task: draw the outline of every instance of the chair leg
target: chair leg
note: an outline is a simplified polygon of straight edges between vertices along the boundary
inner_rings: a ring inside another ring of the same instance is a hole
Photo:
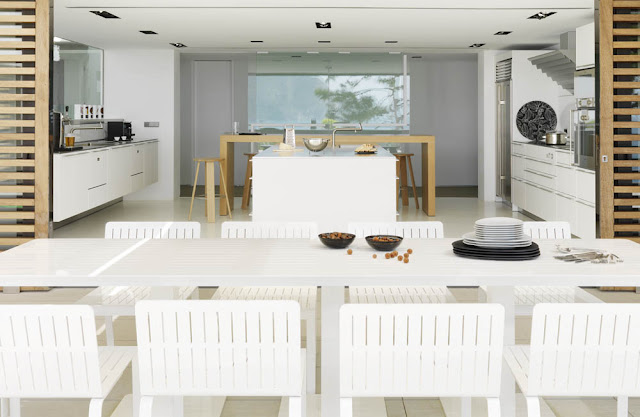
[[[416,209],[419,209],[419,203],[417,191],[414,174],[410,155],[407,159],[409,167],[409,170],[413,193],[416,206]]]
[[[500,417],[501,413],[501,409],[500,402],[499,398],[487,398],[488,417]]]
[[[628,412],[628,397],[624,397],[621,396],[617,397],[617,417],[628,417],[629,413]]]
[[[153,397],[149,396],[142,396],[140,399],[139,415],[137,416],[142,417],[151,417],[152,415],[153,401]]]
[[[340,416],[338,417],[353,417],[353,403],[352,398],[340,398]]]
[[[140,409],[140,401],[141,397],[140,392],[140,384],[139,373],[138,358],[136,354],[132,360],[131,366],[132,368],[132,409],[133,407],[132,413],[133,417],[139,417]]]
[[[102,407],[104,400],[103,398],[94,398],[90,400],[90,401],[88,417],[101,417],[102,413]]]
[[[289,417],[302,417],[303,415],[302,404],[302,398],[300,397],[289,397]]]
[[[194,183],[192,192],[192,196],[191,200],[189,213],[188,220],[190,221],[192,217],[192,213],[195,196],[197,183],[199,171],[200,162],[197,162]]]
[[[403,208],[408,206],[409,202],[408,191],[407,166],[406,161],[406,157],[402,157],[400,164],[401,192],[402,202]]]
[[[247,167],[245,177],[245,181],[243,189],[243,197],[241,209],[248,209],[251,193],[251,182],[252,168],[251,164],[252,164],[251,157],[247,161]]]
[[[460,400],[461,414],[460,412],[461,417],[471,417],[472,415],[472,406],[471,401],[472,401],[471,397],[462,397]]]
[[[316,389],[315,385],[316,381],[316,347],[317,343],[316,334],[316,318],[314,313],[313,315],[305,320],[306,324],[306,339],[307,367],[306,376],[307,380],[306,389],[308,394],[315,394]]]
[[[226,181],[224,175],[223,166],[222,168],[222,163],[219,163],[220,172],[222,184],[224,188],[224,194],[227,207],[228,211],[229,218],[232,219],[232,214],[230,206],[230,202],[229,200],[230,198],[228,189],[226,185]],[[221,196],[222,198],[222,194],[221,192]]]
[[[9,401],[9,416],[12,417],[20,417],[21,413],[21,409],[20,398],[10,398]]]
[[[109,346],[114,346],[115,344],[114,330],[113,323],[113,317],[111,316],[106,316],[104,317],[105,321],[105,327],[106,345]]]
[[[528,417],[540,417],[540,401],[538,397],[526,397],[525,396],[527,405]]]

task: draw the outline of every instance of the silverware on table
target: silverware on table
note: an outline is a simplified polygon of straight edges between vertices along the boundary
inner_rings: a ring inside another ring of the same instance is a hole
[[[574,248],[557,245],[556,248],[559,252],[566,254],[553,257],[556,259],[568,262],[580,263],[587,262],[603,264],[622,263],[624,260],[616,255],[603,250],[598,250],[582,248]]]

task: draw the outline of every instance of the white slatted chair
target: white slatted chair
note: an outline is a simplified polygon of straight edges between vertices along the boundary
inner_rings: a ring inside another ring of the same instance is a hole
[[[136,347],[98,347],[97,343],[94,312],[89,306],[69,305],[2,305],[0,309],[0,392],[3,416],[20,417],[20,399],[70,398],[79,399],[90,399],[88,417],[100,417],[102,413],[102,404],[132,361],[135,367]]]
[[[530,316],[532,313],[534,305],[540,303],[571,303],[580,302],[601,303],[603,301],[581,288],[568,286],[514,286],[515,308],[515,315]],[[560,239],[571,239],[570,223],[566,222],[524,222],[524,232],[529,235],[535,240]],[[486,288],[481,286],[481,290],[486,292]],[[484,296],[480,299],[487,299]]]
[[[307,392],[311,394],[315,393],[316,386],[315,382],[316,368],[316,311],[317,287],[220,287],[215,292],[212,299],[217,300],[292,300],[298,302],[301,308],[301,318],[305,325],[306,333],[307,368],[306,372],[307,380]],[[317,237],[317,224],[310,222],[286,223],[262,222],[237,222],[227,221],[222,224],[221,237],[230,239],[251,238],[255,239],[266,238],[270,239],[283,238],[312,239]]]
[[[487,399],[489,417],[500,417],[500,392],[504,323],[504,308],[498,304],[408,304],[385,305],[345,304],[340,310],[340,417],[352,417],[352,397],[461,397],[463,416],[470,416],[471,397],[483,397]]]
[[[540,397],[617,397],[617,417],[628,417],[628,397],[640,397],[640,381],[638,377],[640,370],[640,304],[536,304],[533,314],[530,346],[520,345],[505,348],[505,359],[526,399],[529,417],[540,417]]]
[[[392,287],[374,287],[352,286],[349,289],[349,302],[370,304],[375,303],[383,304],[390,303],[408,304],[413,303],[437,303],[456,302],[455,298],[449,289],[445,286]],[[382,223],[349,223],[348,232],[356,235],[357,238],[363,238],[367,236],[382,234],[399,236],[409,239],[431,239],[444,237],[443,224],[438,221],[430,221],[426,222],[404,222]]]
[[[114,345],[115,341],[113,326],[113,322],[117,316],[133,316],[135,302],[149,298],[151,293],[151,287],[139,286],[108,286],[106,287],[98,287],[79,300],[77,304],[89,305],[93,307],[96,315],[105,318],[105,329],[107,345]],[[105,239],[199,239],[201,227],[199,222],[108,222],[105,227]],[[198,298],[198,287],[174,287],[174,299]]]
[[[150,417],[154,398],[158,396],[283,396],[289,398],[289,417],[301,417],[305,415],[304,362],[305,351],[300,347],[300,306],[293,301],[215,301],[207,300],[171,301],[147,300],[136,303],[136,322],[141,399],[139,417]]]

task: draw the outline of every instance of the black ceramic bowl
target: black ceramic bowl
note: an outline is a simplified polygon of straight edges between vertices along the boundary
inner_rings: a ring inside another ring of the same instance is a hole
[[[386,235],[374,235],[372,236],[368,236],[365,238],[367,243],[374,249],[380,251],[392,251],[398,247],[402,242],[403,238],[398,236]],[[374,238],[392,238],[395,240],[388,242],[383,242],[374,240]]]
[[[336,249],[342,249],[347,247],[353,242],[355,238],[354,234],[345,233],[341,233],[342,237],[347,236],[347,238],[336,238],[332,239],[327,236],[338,232],[332,232],[330,233],[323,233],[318,235],[319,239],[325,246]]]

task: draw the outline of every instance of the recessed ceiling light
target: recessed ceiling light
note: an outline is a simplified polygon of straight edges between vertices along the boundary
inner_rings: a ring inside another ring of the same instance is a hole
[[[257,51],[257,54],[267,54],[270,52],[266,51]]]
[[[317,42],[319,43],[323,43],[327,44],[332,42],[331,41],[325,40],[321,40]]]
[[[303,56],[299,55],[294,55],[290,57],[294,58],[300,58]]]
[[[254,43],[263,43],[263,41],[261,40],[252,40],[249,42]]]
[[[397,52],[394,51],[390,52],[388,53],[390,54],[401,54],[401,52]]]
[[[315,22],[316,28],[321,29],[331,29],[331,22]]]
[[[502,36],[504,35],[508,35],[512,33],[512,31],[499,31],[494,34],[494,35],[498,35]]]
[[[552,15],[556,14],[556,12],[539,12],[529,17],[528,18],[528,19],[532,19],[541,20],[546,18]]]
[[[150,30],[141,30],[140,32],[147,35],[157,35],[157,32]]]
[[[413,59],[418,59],[422,58],[422,56],[412,56]]]
[[[105,11],[89,11],[92,13],[98,16],[108,19],[119,19],[119,17],[109,12]]]
[[[346,51],[341,51],[337,53],[341,54],[350,54],[350,52]]]
[[[386,41],[385,42],[385,43],[390,44],[395,44],[399,42],[396,40],[388,40]]]
[[[181,43],[171,43],[169,44],[177,48],[182,48],[186,47],[186,45]]]
[[[471,48],[479,48],[485,45],[484,43],[476,43],[469,46]]]
[[[308,51],[307,54],[319,54],[319,52],[315,51]]]

